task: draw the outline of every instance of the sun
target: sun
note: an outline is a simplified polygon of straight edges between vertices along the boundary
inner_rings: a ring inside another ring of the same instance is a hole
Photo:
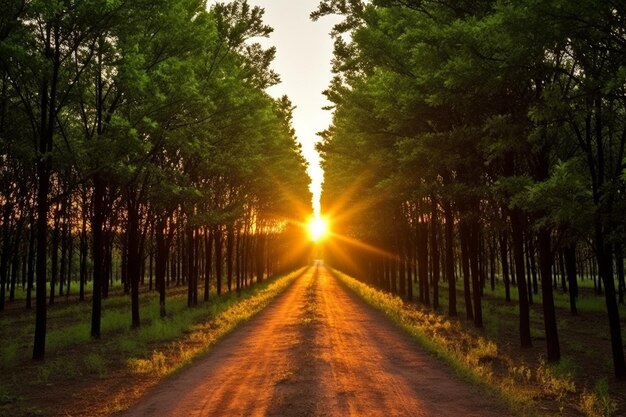
[[[326,220],[320,217],[315,217],[309,221],[308,225],[309,233],[311,240],[315,242],[319,242],[325,238],[328,232],[328,226]]]

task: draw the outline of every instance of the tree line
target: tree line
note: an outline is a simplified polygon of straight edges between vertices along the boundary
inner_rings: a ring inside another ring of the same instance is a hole
[[[149,289],[158,289],[162,316],[166,315],[166,287],[187,284],[189,306],[197,305],[199,287],[206,302],[213,285],[218,295],[224,290],[239,289],[272,274],[295,267],[306,259],[300,229],[286,219],[305,218],[310,202],[306,166],[291,126],[292,105],[287,97],[273,99],[264,91],[280,79],[270,68],[275,48],[264,49],[253,39],[268,36],[273,29],[263,23],[263,10],[242,0],[210,5],[201,0],[59,0],[11,0],[3,3],[0,30],[0,312],[15,299],[16,289],[24,288],[27,308],[34,302],[36,311],[33,359],[44,358],[47,309],[60,296],[69,296],[74,281],[81,301],[91,281],[91,337],[101,338],[102,299],[108,297],[110,285],[118,278],[131,299],[131,326],[140,327],[139,292],[147,277]]]
[[[515,289],[518,297],[520,346],[531,347],[529,305],[540,290],[549,361],[560,360],[560,348],[553,293],[558,287],[570,293],[570,310],[576,314],[577,276],[597,277],[596,290],[604,292],[615,376],[626,377],[618,303],[624,303],[624,262],[626,235],[626,7],[622,1],[506,1],[324,0],[312,18],[334,13],[345,17],[334,29],[335,46],[334,79],[326,93],[334,108],[333,124],[321,134],[325,174],[323,204],[339,236],[331,253],[333,263],[382,288],[412,299],[415,279],[418,301],[438,309],[440,281],[448,283],[448,315],[457,316],[456,276],[462,279],[465,314],[478,328],[483,326],[481,297],[486,283],[493,287],[497,274],[502,277],[507,300]]]

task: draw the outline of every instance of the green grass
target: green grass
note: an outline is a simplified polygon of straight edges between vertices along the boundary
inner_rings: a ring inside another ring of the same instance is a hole
[[[25,302],[27,294],[26,288],[21,286],[21,280],[15,288],[15,302]],[[78,297],[79,293],[79,281],[72,280],[69,297]],[[112,292],[123,288],[121,281],[115,280],[110,286],[108,290]],[[63,301],[67,296],[67,292],[62,295],[58,295],[59,288],[58,281],[55,287],[56,300]],[[93,287],[93,281],[89,281],[85,283],[85,294],[87,295],[91,294]],[[35,291],[33,288],[32,295],[33,304],[35,299]],[[65,293],[68,287],[64,284],[64,291]],[[49,287],[48,289],[48,298],[49,296]]]
[[[117,294],[104,301],[101,340],[90,339],[91,303],[73,302],[55,305],[49,312],[46,358],[42,363],[29,360],[32,349],[32,312],[23,313],[14,310],[11,316],[3,316],[0,321],[3,338],[0,348],[0,416],[9,409],[9,415],[31,415],[46,407],[44,395],[26,399],[31,392],[52,392],[58,388],[61,392],[68,381],[77,384],[103,384],[122,375],[133,385],[132,393],[107,389],[110,407],[121,410],[141,393],[143,389],[168,374],[180,369],[207,350],[219,339],[268,305],[272,299],[281,293],[303,272],[304,268],[292,273],[253,285],[239,292],[228,292],[217,298],[212,292],[210,301],[191,308],[187,307],[186,291],[175,287],[168,290],[166,305],[167,317],[161,318],[157,293],[141,293],[140,298],[141,327],[137,329],[130,328],[130,303],[127,296]]]
[[[617,406],[614,400],[612,400],[609,394],[608,382],[604,379],[597,382],[592,391],[590,392],[585,391],[581,397],[580,405],[579,407],[586,417],[612,417],[617,416]]]
[[[151,326],[135,335],[125,335],[120,338],[121,342],[132,347],[135,352],[145,352],[135,357],[130,357],[127,362],[135,373],[165,375],[175,371],[190,363],[193,358],[206,351],[220,338],[231,331],[267,306],[276,296],[284,291],[301,273],[302,269],[277,279],[266,281],[251,288],[242,291],[238,294],[234,292],[221,297],[218,302],[206,304],[205,308],[190,309],[179,306],[179,310],[166,320],[154,320]],[[146,355],[148,349],[156,344],[160,346]],[[182,339],[176,339],[184,332],[189,334]],[[174,341],[170,344],[161,344],[167,341]],[[207,317],[212,319],[207,323]]]
[[[17,399],[16,397],[12,395],[7,387],[3,385],[0,385],[0,406],[10,404],[16,401]]]
[[[101,330],[103,339],[121,333],[131,339],[139,338],[138,343],[144,345],[137,348],[142,349],[146,343],[168,340],[179,335],[194,322],[219,310],[219,306],[231,305],[237,298],[236,293],[226,294],[219,298],[215,297],[208,303],[202,303],[196,308],[188,309],[186,295],[179,291],[177,295],[171,296],[166,300],[168,318],[160,319],[158,296],[156,292],[140,294],[141,332],[130,332],[130,301],[128,295],[116,295],[103,300]],[[50,307],[48,313],[48,328],[46,338],[46,353],[53,353],[90,342],[91,314],[91,302],[76,302],[69,304],[63,303]],[[24,318],[21,313],[19,319],[25,321],[25,326],[15,326],[11,320],[3,319],[0,323],[3,334],[10,334],[11,338],[0,346],[0,369],[9,366],[17,361],[29,359],[32,344],[34,312],[27,311]],[[263,283],[257,288],[244,290],[241,294],[243,298],[268,284]]]
[[[14,343],[10,343],[7,341],[4,346],[0,347],[0,368],[8,367],[14,365],[19,354],[19,346]]]
[[[186,330],[199,321],[216,315],[257,293],[267,289],[274,281],[270,280],[242,290],[239,294],[233,291],[217,298],[213,293],[208,303],[201,302],[194,308],[187,308],[187,296],[179,291],[178,295],[171,296],[166,299],[167,317],[161,318],[157,292],[141,293],[140,304],[141,328],[137,330],[130,330],[130,301],[125,294],[104,299],[101,326],[102,339],[107,340],[113,336],[124,352],[135,353],[144,349],[148,344],[170,340],[179,336]],[[91,303],[76,303],[55,306],[49,310],[46,340],[46,353],[51,354],[69,348],[92,343],[90,335],[91,321]],[[28,325],[24,328],[13,327],[11,320],[3,319],[1,328],[10,336],[0,347],[0,368],[10,367],[18,361],[26,360],[30,357],[33,335],[29,316]]]
[[[105,376],[107,373],[107,362],[101,354],[93,352],[90,352],[85,356],[84,361],[85,368],[88,374],[92,374],[100,376]]]
[[[77,364],[76,361],[70,361],[63,359],[46,360],[38,369],[38,382],[43,384],[47,383],[52,379],[73,379],[82,375],[82,373]]]

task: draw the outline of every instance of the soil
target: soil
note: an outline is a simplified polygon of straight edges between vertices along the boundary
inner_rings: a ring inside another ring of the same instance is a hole
[[[446,366],[431,356],[386,318],[358,299],[340,284],[322,265],[318,264],[301,277],[266,309],[215,346],[211,353],[184,370],[168,378],[152,389],[136,405],[119,415],[125,417],[153,416],[442,416],[502,417],[508,415],[506,409],[479,389],[456,375]]]

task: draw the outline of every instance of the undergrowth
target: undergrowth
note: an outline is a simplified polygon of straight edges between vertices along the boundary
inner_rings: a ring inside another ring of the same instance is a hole
[[[0,348],[0,416],[29,416],[37,413],[36,404],[29,399],[14,396],[7,388],[21,384],[20,375],[25,364],[32,376],[28,377],[28,391],[42,389],[47,386],[61,384],[65,381],[80,381],[91,375],[105,385],[122,374],[134,388],[130,391],[113,389],[109,391],[106,409],[99,410],[97,415],[122,410],[150,386],[158,382],[161,378],[183,367],[200,354],[207,351],[216,341],[265,307],[304,272],[303,268],[292,273],[256,284],[239,292],[230,292],[188,309],[186,295],[181,292],[167,299],[167,317],[161,318],[159,312],[158,295],[151,293],[141,295],[141,328],[130,329],[128,302],[123,302],[117,297],[107,300],[103,308],[102,330],[103,340],[92,340],[89,336],[89,320],[88,307],[83,304],[65,306],[54,313],[57,319],[68,318],[49,330],[46,360],[40,363],[32,363],[28,358],[31,348],[22,340],[7,340]],[[73,312],[68,315],[64,310]]]
[[[613,417],[617,415],[617,406],[615,401],[611,399],[609,395],[608,384],[606,380],[600,380],[591,392],[584,390],[581,396],[579,407],[586,417]]]
[[[465,330],[460,322],[450,320],[444,316],[431,311],[421,310],[417,306],[404,303],[401,298],[373,288],[355,279],[337,271],[332,271],[341,281],[369,304],[382,312],[398,325],[406,331],[431,353],[448,363],[459,373],[475,383],[495,390],[496,394],[507,402],[513,411],[521,415],[530,416],[541,415],[534,399],[549,399],[556,402],[561,414],[573,397],[580,399],[579,410],[589,417],[611,417],[616,404],[611,403],[606,385],[598,387],[592,392],[578,392],[572,374],[574,365],[567,359],[556,365],[548,364],[543,360],[535,366],[518,363],[499,350],[497,344]]]
[[[131,371],[138,374],[151,374],[161,376],[169,374],[186,365],[196,356],[206,351],[219,339],[250,318],[268,305],[270,301],[283,291],[301,274],[301,270],[261,285],[257,288],[243,292],[238,298],[233,297],[221,303],[214,303],[211,308],[210,320],[194,325],[189,328],[183,324],[189,321],[195,315],[193,309],[189,309],[187,313],[179,315],[179,319],[173,318],[175,325],[168,323],[162,326],[156,326],[146,335],[140,338],[141,342],[134,340],[137,344],[156,341],[163,338],[170,339],[170,327],[178,327],[181,333],[183,329],[187,329],[188,333],[185,337],[176,339],[169,343],[163,344],[149,354],[129,358],[126,363]]]

